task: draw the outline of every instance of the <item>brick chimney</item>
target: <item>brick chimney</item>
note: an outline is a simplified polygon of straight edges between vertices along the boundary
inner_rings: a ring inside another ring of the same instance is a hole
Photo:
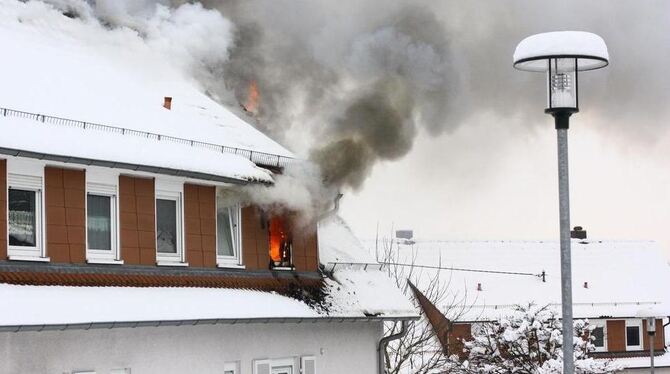
[[[585,230],[580,226],[575,226],[571,232],[571,238],[574,239],[587,239],[587,231]]]
[[[164,102],[163,107],[169,110],[171,110],[172,98],[173,97],[166,97],[168,96],[164,97]]]

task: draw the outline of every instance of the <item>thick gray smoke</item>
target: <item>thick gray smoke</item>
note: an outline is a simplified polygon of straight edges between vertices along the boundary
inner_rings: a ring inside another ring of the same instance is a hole
[[[670,60],[668,33],[655,29],[670,17],[670,3],[660,0],[647,0],[632,2],[597,0],[587,2],[572,0],[563,2],[511,1],[502,2],[367,0],[308,1],[304,0],[204,0],[191,5],[184,1],[132,1],[92,0],[95,16],[111,26],[125,26],[138,30],[147,40],[185,57],[211,95],[229,106],[238,108],[247,101],[251,84],[257,85],[261,104],[254,110],[257,126],[304,157],[309,157],[321,166],[324,179],[331,185],[359,188],[377,162],[398,159],[411,150],[416,136],[423,131],[433,136],[456,129],[475,113],[491,113],[502,122],[521,122],[533,127],[544,105],[543,78],[538,75],[516,72],[511,66],[511,55],[517,42],[532,33],[572,29],[596,32],[607,41],[613,63],[603,71],[584,74],[580,81],[581,102],[591,127],[598,127],[619,138],[653,140],[661,118],[667,118],[667,107],[658,104],[668,100],[670,75],[665,74],[665,64],[653,62]],[[53,3],[82,5],[84,0],[48,0]],[[220,11],[218,18],[199,6]],[[446,148],[440,157],[455,157]],[[197,28],[192,21],[211,27]],[[596,74],[599,83],[590,84]]]
[[[336,4],[280,1],[210,3],[205,5],[217,7],[238,26],[237,40],[223,69],[224,90],[232,90],[239,102],[245,103],[251,82],[256,82],[261,97],[257,115],[261,129],[307,156],[320,166],[326,184],[359,188],[377,161],[397,159],[409,152],[420,128],[438,134],[449,125],[444,119],[449,99],[449,86],[456,76],[450,69],[448,41],[445,30],[428,8],[409,4],[388,4],[374,14],[367,12],[364,6],[351,1],[352,11],[345,19],[342,11],[348,4]]]

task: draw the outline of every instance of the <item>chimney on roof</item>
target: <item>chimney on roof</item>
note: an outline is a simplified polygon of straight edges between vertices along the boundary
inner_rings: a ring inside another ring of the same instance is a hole
[[[574,239],[586,239],[587,237],[587,231],[585,230],[580,226],[575,226],[571,232],[571,238]]]
[[[168,96],[164,97],[164,102],[163,107],[169,110],[171,110],[172,98],[173,97],[166,97]]]

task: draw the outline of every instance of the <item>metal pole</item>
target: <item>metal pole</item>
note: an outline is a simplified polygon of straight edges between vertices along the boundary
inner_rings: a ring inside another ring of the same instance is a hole
[[[651,374],[654,374],[655,369],[654,360],[654,348],[655,343],[654,338],[654,334],[650,332],[649,336],[650,356],[650,364],[651,371],[650,369]]]
[[[561,268],[562,312],[562,325],[563,343],[562,347],[563,357],[563,374],[574,374],[573,337],[572,289],[571,262],[570,223],[569,194],[568,149],[568,144],[567,135],[569,114],[565,116],[557,114],[555,117],[557,130],[558,158],[559,196],[560,238]]]

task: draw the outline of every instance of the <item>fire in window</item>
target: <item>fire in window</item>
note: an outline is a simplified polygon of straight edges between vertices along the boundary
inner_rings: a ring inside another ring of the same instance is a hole
[[[288,224],[288,221],[285,216],[272,216],[269,221],[269,243],[270,267],[291,267],[291,262],[292,240],[290,233],[290,228]]]

